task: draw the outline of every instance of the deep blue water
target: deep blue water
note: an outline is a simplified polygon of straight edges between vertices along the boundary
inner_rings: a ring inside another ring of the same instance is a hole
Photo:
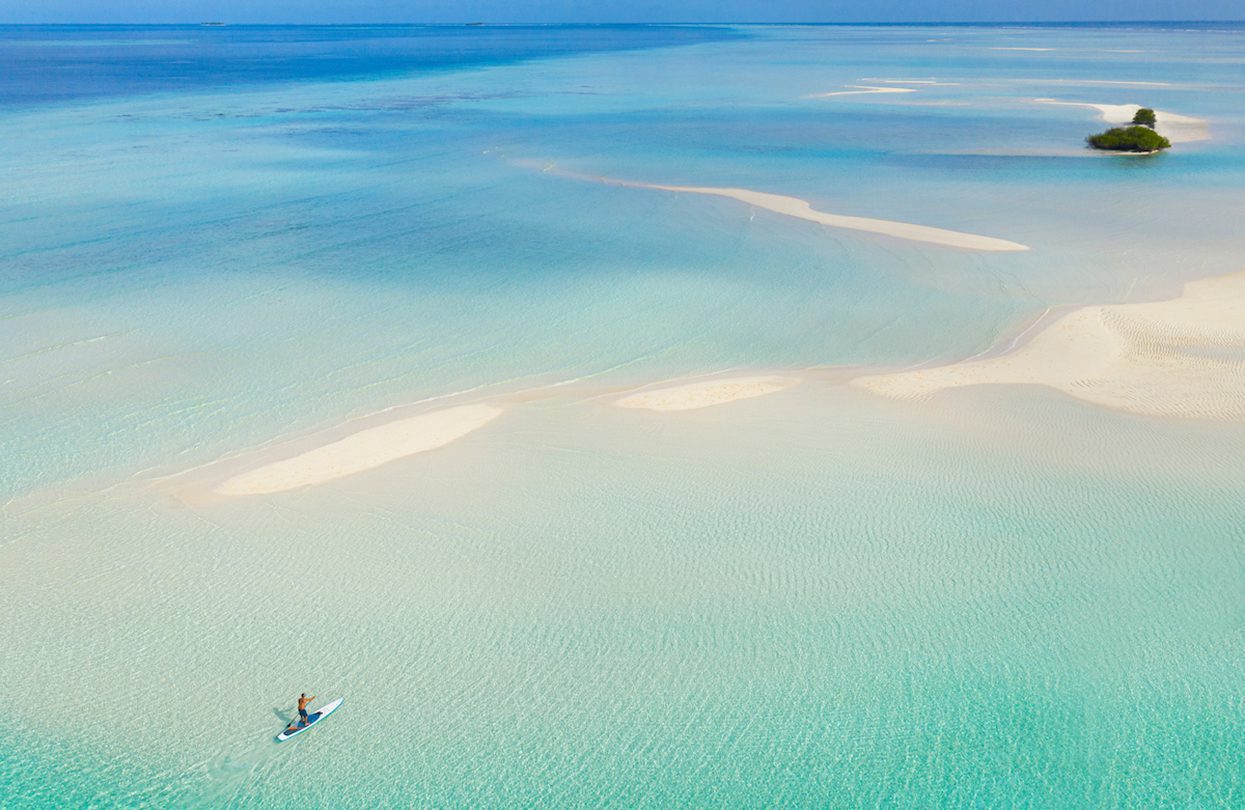
[[[0,25],[0,108],[60,101],[277,82],[352,79],[500,64],[583,53],[663,47],[746,37],[750,26],[684,25],[599,25],[501,26],[481,25],[204,26],[190,25]],[[1245,22],[1160,22],[1029,23],[995,27],[971,23],[930,26],[923,24],[817,24],[808,27],[879,28],[879,41],[894,45],[899,29],[923,30],[932,27],[997,31],[1036,29],[1101,29],[1106,33],[1150,31],[1199,33],[1243,29]]]
[[[660,47],[739,37],[739,32],[724,27],[583,25],[539,26],[360,25],[356,26],[146,26],[48,25],[44,26],[0,26],[0,107],[137,94],[276,82],[341,80],[500,64],[581,53]]]

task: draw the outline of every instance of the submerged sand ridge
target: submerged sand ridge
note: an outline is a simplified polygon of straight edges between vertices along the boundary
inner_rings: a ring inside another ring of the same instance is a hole
[[[214,487],[213,492],[218,495],[237,496],[272,494],[320,484],[363,472],[406,457],[442,447],[482,427],[501,415],[503,409],[489,404],[470,404],[394,420],[378,426],[363,429],[332,442],[311,449],[292,457],[264,464],[228,478]]]
[[[1245,272],[1232,275],[1189,283],[1180,297],[1169,301],[1084,307],[1057,319],[1020,347],[1001,356],[923,369],[855,378],[851,384],[895,398],[923,398],[949,388],[991,384],[1042,384],[1084,401],[1137,414],[1245,421]]]
[[[301,452],[271,461],[262,461],[263,455],[271,456],[272,451],[263,451],[259,464],[252,461],[249,467],[226,478],[210,488],[212,495],[228,497],[267,495],[320,485],[377,468],[395,461],[446,446],[487,425],[503,413],[503,408],[495,404],[474,403],[399,418],[357,430],[340,438],[315,445]],[[775,375],[719,378],[664,386],[631,394],[614,401],[618,407],[666,411],[694,410],[779,392],[799,384],[800,379]],[[525,394],[511,396],[514,402],[525,402]]]
[[[323,439],[325,432],[292,442],[306,448],[299,452],[290,450],[291,441],[235,459],[223,459],[191,472],[212,481],[214,469],[238,470],[216,483],[206,487],[213,496],[233,497],[267,495],[320,485],[365,472],[420,453],[442,448],[489,424],[506,410],[496,403],[473,403],[402,417],[364,427],[341,436],[342,426],[330,431],[339,438]],[[785,390],[799,384],[800,379],[776,375],[720,378],[668,385],[627,395],[614,402],[618,407],[668,411],[693,410],[761,396]],[[521,405],[535,398],[548,397],[561,383],[509,394],[506,405]],[[202,499],[187,489],[191,502]],[[366,420],[374,423],[376,414]]]
[[[1092,404],[1144,415],[1245,421],[1245,274],[1241,273],[1189,283],[1180,297],[1167,301],[1081,307],[1047,324],[1037,321],[1032,338],[1000,355],[935,367],[855,377],[850,384],[897,400],[926,398],[946,389],[978,385],[1043,385]],[[393,419],[327,440],[295,454],[273,459],[276,450],[261,451],[259,460],[210,487],[212,495],[228,497],[267,495],[327,483],[447,445],[489,424],[503,413],[501,405],[477,402]],[[671,382],[628,393],[612,401],[616,407],[664,412],[691,411],[774,394],[800,385],[801,377],[774,373]],[[511,396],[507,404],[520,403],[555,388],[562,390],[560,383]],[[238,462],[230,461],[217,463],[236,470]]]
[[[740,400],[763,396],[785,390],[799,384],[799,379],[780,376],[755,376],[712,379],[647,390],[625,396],[615,401],[617,407],[661,411],[685,411],[720,405]]]

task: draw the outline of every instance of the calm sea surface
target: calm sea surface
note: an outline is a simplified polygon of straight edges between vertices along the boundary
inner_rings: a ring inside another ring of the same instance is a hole
[[[961,389],[921,402],[893,402],[841,384],[852,369],[946,362],[1002,347],[1050,308],[1175,296],[1184,281],[1242,270],[1245,191],[1245,27],[1167,24],[1146,26],[0,27],[0,677],[7,711],[0,741],[0,806],[862,806],[1208,806],[1241,804],[1245,759],[1245,426],[1118,415],[1037,387]],[[197,502],[183,491],[196,470],[223,457],[399,405],[429,401],[504,401],[552,385],[457,444],[322,487],[259,498]],[[725,199],[590,182],[596,176],[656,184],[750,188],[808,199],[818,210],[944,227],[1029,244],[1028,253],[971,253],[813,225]],[[1036,103],[1037,99],[1147,106],[1207,120],[1212,137],[1146,160],[1089,155],[1080,144],[1103,125],[1092,109]],[[629,411],[608,404],[631,386],[704,373],[760,370],[805,377],[793,391],[685,414]],[[279,747],[272,741],[301,690],[346,700],[325,726]]]

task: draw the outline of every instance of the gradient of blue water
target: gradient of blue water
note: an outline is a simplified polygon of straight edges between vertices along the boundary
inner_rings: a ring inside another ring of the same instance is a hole
[[[778,27],[711,44],[692,29],[690,46],[379,81],[278,84],[277,88],[156,95],[14,113],[4,121],[9,196],[0,225],[7,330],[35,393],[13,409],[6,479],[16,490],[119,462],[154,463],[165,451],[99,442],[98,436],[125,436],[136,412],[148,413],[170,450],[201,444],[204,452],[400,402],[522,377],[575,377],[647,362],[642,378],[742,366],[905,363],[972,354],[1047,306],[1174,292],[1180,280],[1237,269],[1235,191],[1244,180],[1231,49],[1240,32]],[[827,210],[936,225],[1014,239],[1036,247],[1024,256],[966,256],[855,236],[765,216],[744,218],[736,204],[576,183],[514,166],[513,160],[551,161],[581,171],[655,182],[744,186],[805,197]],[[1048,93],[1092,100],[1145,101],[1215,119],[1217,141],[1148,163],[1086,159],[1074,153],[1084,132],[1098,126],[1085,111],[1029,104],[1025,98]],[[879,105],[868,96],[817,102],[802,98],[872,78],[932,76],[962,84],[911,96],[960,106]],[[88,371],[85,391],[111,381],[114,403],[83,420],[81,387],[49,398],[37,392],[60,385],[43,365],[47,342],[90,341],[60,356]],[[220,348],[194,355],[220,387],[211,399],[223,431],[160,402],[195,403],[202,395],[192,377],[146,372],[198,344]],[[55,338],[15,316],[88,301],[100,302],[68,331],[54,322]],[[1136,78],[1140,74],[1174,88],[1060,87],[1051,77]],[[1073,56],[992,51],[1036,38]],[[1109,46],[1166,54],[1141,67],[1101,48]],[[280,53],[299,33],[279,29],[263,53]],[[328,299],[340,334],[314,328]],[[472,301],[473,318],[442,302],[446,294]],[[1034,158],[1023,151],[1055,143],[1065,152]],[[950,327],[931,334],[913,310]],[[1019,154],[987,154],[1002,145]]]
[[[590,393],[715,369],[918,364],[986,350],[1050,306],[1173,294],[1182,280],[1239,270],[1239,190],[1245,183],[1241,29],[818,27],[713,29],[176,29],[193,46],[160,44],[164,29],[6,29],[2,52],[22,66],[6,93],[0,160],[0,495],[7,499],[0,545],[0,681],[9,685],[11,744],[0,746],[0,804],[708,804],[1093,805],[1230,803],[1240,779],[1241,429],[1119,416],[1042,391],[961,391],[922,405],[892,403],[828,384],[672,421],[619,412],[576,397],[516,411],[458,447],[315,493],[193,510],[172,501],[159,477],[289,434],[398,404],[480,387],[481,396],[580,377]],[[748,187],[808,198],[821,209],[967,230],[1031,244],[1029,254],[963,254],[821,228],[719,200],[588,183],[539,171],[543,165],[650,182]],[[1080,137],[1102,125],[1088,111],[1031,104],[1034,96],[1151,105],[1209,119],[1216,139],[1143,162],[1081,156]],[[349,699],[335,722],[274,756],[271,709],[305,684]],[[900,97],[805,98],[874,79],[931,77],[956,84]],[[64,743],[86,694],[109,733]],[[1169,81],[1165,88],[1051,84],[1066,80]],[[299,591],[292,571],[332,567],[334,577]],[[290,651],[316,646],[324,655],[289,672]],[[336,769],[332,784],[290,777]]]
[[[387,25],[311,26],[93,25],[9,26],[0,26],[0,107],[24,106],[76,99],[126,96],[156,92],[192,92],[210,89],[300,81],[352,80],[502,64],[533,58],[689,43],[734,37],[729,29],[686,26],[515,26]]]

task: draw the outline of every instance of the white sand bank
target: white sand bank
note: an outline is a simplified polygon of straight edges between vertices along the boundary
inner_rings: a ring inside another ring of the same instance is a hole
[[[1083,307],[1042,328],[1029,342],[1001,356],[932,368],[855,378],[851,384],[894,398],[922,398],[948,388],[989,384],[1031,384],[1048,386],[1084,401],[1139,414],[1245,421],[1245,272],[1189,284],[1180,298],[1162,302]]]
[[[269,494],[320,484],[369,470],[396,460],[444,446],[484,426],[502,413],[502,409],[487,404],[475,404],[455,407],[395,420],[378,426],[367,428],[330,443],[316,447],[293,457],[265,464],[229,478],[214,487],[213,492],[220,495],[233,496]]]
[[[682,186],[644,183],[605,176],[594,176],[561,169],[554,163],[542,164],[531,161],[515,160],[513,164],[538,169],[542,172],[562,177],[625,187],[725,197],[777,213],[832,227],[875,233],[896,238],[962,249],[997,252],[1028,251],[1028,246],[1007,240],[928,226],[881,219],[831,214],[815,210],[807,201],[789,196],[737,188]]]
[[[1211,138],[1207,122],[1203,119],[1155,109],[1156,125],[1154,129],[1173,143],[1190,142],[1206,140]],[[1113,124],[1126,124],[1131,122],[1140,105],[1132,104],[1103,104],[1079,102],[1069,102],[1046,98],[1037,98],[1035,102],[1054,105],[1080,107],[1098,110],[1101,120]]]
[[[785,390],[799,384],[800,379],[777,376],[758,376],[715,379],[644,391],[626,396],[615,401],[617,407],[669,411],[693,410],[766,395]]]
[[[855,85],[849,85],[853,89],[814,94],[809,95],[808,98],[824,98],[840,96],[867,94],[880,94],[909,93],[916,92],[914,88],[898,87],[886,87]]]
[[[682,193],[690,193],[725,197],[777,213],[833,227],[875,233],[907,240],[963,249],[999,252],[1029,250],[1026,245],[1002,239],[927,226],[887,220],[832,214],[814,210],[807,201],[789,196],[736,188],[674,186],[606,180],[623,185]]]
[[[881,219],[831,214],[813,209],[810,203],[798,198],[771,193],[737,188],[686,186],[644,183],[605,176],[595,176],[562,169],[552,162],[543,164],[526,160],[513,160],[512,164],[540,170],[545,173],[561,177],[625,187],[724,197],[784,215],[832,227],[875,233],[891,237],[961,249],[996,252],[1028,251],[1030,247],[1013,241],[928,226]]]

